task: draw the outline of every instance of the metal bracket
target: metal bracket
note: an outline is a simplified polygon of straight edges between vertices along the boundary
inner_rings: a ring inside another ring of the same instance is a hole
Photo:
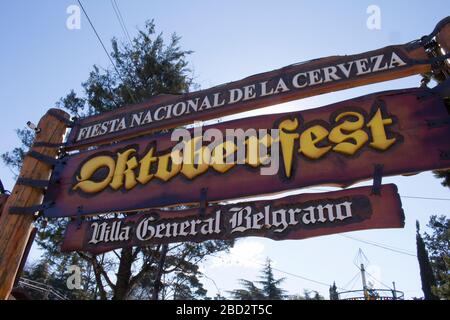
[[[27,178],[21,178],[18,178],[16,183],[19,185],[23,185],[32,187],[37,188],[44,189],[48,187],[50,181],[48,180],[39,180]]]
[[[423,46],[428,46],[432,40],[442,29],[446,24],[450,23],[450,17],[447,17],[438,22],[433,31],[428,35],[427,36],[423,36],[420,40]]]
[[[83,206],[78,206],[77,209],[76,222],[77,226],[77,230],[79,230],[81,227],[82,222],[82,218]]]
[[[381,187],[383,174],[383,170],[384,166],[381,164],[377,164],[374,166],[373,181],[372,190],[371,194],[374,195],[381,195]]]
[[[50,109],[47,113],[52,116],[64,123],[69,127],[73,127],[74,123],[74,122],[69,119],[68,119],[60,114],[54,110]]]
[[[443,99],[450,97],[450,78],[449,78],[444,81],[440,83],[436,86],[427,90],[423,93],[417,95],[417,100],[421,100],[436,96],[436,95]]]
[[[435,128],[449,125],[450,123],[450,117],[446,117],[446,118],[430,120],[427,120],[427,125],[431,130],[431,128]]]
[[[440,153],[440,159],[443,160],[450,160],[450,150],[441,150]]]
[[[207,194],[208,188],[202,188],[200,194],[200,204],[199,213],[202,217],[206,215],[206,209],[208,205],[207,200]]]
[[[50,201],[52,202],[46,202],[39,205],[32,206],[28,207],[10,207],[9,212],[10,214],[25,215],[33,215],[37,212],[40,212],[51,207],[54,203],[54,202]]]
[[[59,143],[41,142],[35,142],[33,145],[33,147],[42,147],[53,148],[55,149],[64,147],[67,145],[64,143]]]
[[[61,161],[58,159],[45,155],[33,150],[30,151],[26,154],[36,159],[49,165],[55,165],[60,163]]]

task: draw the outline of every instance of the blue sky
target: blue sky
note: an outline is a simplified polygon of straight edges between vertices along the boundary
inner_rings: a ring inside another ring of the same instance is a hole
[[[320,57],[358,53],[416,39],[431,32],[438,21],[448,15],[448,1],[425,2],[421,1],[249,1],[171,1],[117,0],[127,27],[132,36],[144,25],[145,20],[154,18],[157,28],[167,39],[174,31],[182,37],[181,44],[184,49],[195,51],[189,58],[196,82],[204,88],[239,79],[253,74]],[[13,130],[24,127],[28,120],[35,122],[61,97],[73,89],[81,93],[81,83],[86,80],[94,64],[108,68],[109,62],[84,16],[81,17],[81,30],[66,29],[67,7],[77,1],[53,0],[26,1],[22,0],[5,3],[0,14],[0,34],[3,45],[0,52],[0,102],[3,118],[1,132],[0,153],[7,151],[20,144]],[[305,240],[276,242],[268,239],[250,238],[238,241],[233,253],[220,259],[212,259],[202,267],[207,277],[204,282],[210,296],[236,288],[240,278],[255,279],[266,256],[272,259],[277,269],[328,284],[334,281],[342,288],[358,273],[353,261],[360,247],[369,260],[371,274],[389,287],[394,280],[398,289],[405,291],[406,297],[422,296],[418,264],[415,257],[386,250],[338,235]],[[391,246],[415,253],[415,219],[419,220],[424,228],[431,214],[448,214],[449,201],[414,199],[409,196],[450,198],[448,189],[441,186],[429,171],[414,176],[385,178],[383,182],[392,182],[398,184],[406,217],[405,229],[358,231],[347,235]],[[273,112],[284,112],[315,107],[377,91],[419,86],[420,76],[406,78],[296,101],[248,113],[244,116]],[[109,40],[113,36],[126,41],[109,0],[84,0],[83,2],[99,33],[110,49]],[[301,293],[303,289],[317,290],[328,298],[328,287],[276,271],[276,277],[287,277],[284,286],[290,293]],[[367,7],[373,4],[381,8],[381,30],[370,30],[366,27]],[[14,182],[12,172],[2,164],[0,168],[0,176],[6,187],[11,189]],[[39,258],[39,252],[33,248],[31,259]]]

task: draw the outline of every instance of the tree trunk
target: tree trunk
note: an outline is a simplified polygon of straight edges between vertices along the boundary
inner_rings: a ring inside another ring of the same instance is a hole
[[[152,294],[152,300],[158,300],[159,293],[161,286],[161,279],[163,271],[163,268],[165,261],[168,249],[168,244],[161,245],[162,246],[160,259],[158,263],[158,267],[157,272],[155,277],[154,288]]]
[[[127,299],[130,289],[130,281],[132,272],[131,271],[133,260],[132,252],[132,248],[124,248],[121,252],[121,256],[117,275],[117,279],[116,284],[114,290],[113,300],[123,300]]]

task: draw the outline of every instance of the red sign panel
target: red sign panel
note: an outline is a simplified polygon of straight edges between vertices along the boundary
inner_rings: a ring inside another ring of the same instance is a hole
[[[296,195],[269,201],[259,201],[207,207],[205,215],[199,216],[199,208],[180,211],[168,211],[154,210],[120,219],[101,219],[83,222],[79,227],[76,221],[68,225],[62,246],[62,251],[87,251],[97,254],[118,248],[134,246],[144,246],[152,244],[192,241],[198,242],[215,239],[230,239],[249,236],[267,237],[276,240],[300,239],[358,230],[382,228],[403,228],[404,218],[396,185],[391,184],[380,187],[380,195],[373,195],[371,187],[363,187],[334,192]]]
[[[270,131],[245,140],[245,144],[228,141],[215,146],[213,150],[204,142],[198,146],[199,138],[192,138],[186,145],[197,145],[193,154],[185,152],[177,161],[172,149],[179,142],[171,140],[171,134],[144,136],[109,146],[75,154],[63,159],[64,164],[55,167],[51,184],[46,193],[44,201],[54,203],[43,213],[49,217],[88,215],[102,213],[132,211],[158,207],[199,202],[202,189],[207,188],[207,201],[214,202],[242,197],[267,194],[315,185],[332,185],[347,186],[359,181],[372,178],[376,164],[383,165],[383,176],[415,173],[423,171],[450,167],[450,126],[447,120],[449,116],[445,103],[429,89],[419,88],[391,91],[365,96],[319,108],[291,113],[260,116],[222,123],[213,126],[214,132],[225,133],[229,129],[241,129],[246,132],[250,129],[278,129],[278,138]],[[245,161],[222,163],[216,160],[239,153],[245,149]],[[262,174],[262,170],[279,162],[279,168],[271,174]],[[262,144],[268,148],[267,156],[261,156],[250,146],[262,148]],[[195,153],[202,159],[208,158],[200,164],[188,161]],[[206,126],[200,139],[211,133]],[[267,164],[267,158],[273,159]]]

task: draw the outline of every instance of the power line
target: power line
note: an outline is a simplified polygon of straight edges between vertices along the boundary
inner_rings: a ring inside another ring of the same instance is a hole
[[[319,281],[315,280],[289,272],[276,268],[272,267],[272,269],[281,273],[282,273],[298,278],[311,282],[324,286],[329,287],[333,286],[332,285]],[[338,287],[339,289],[343,289],[345,290],[347,289]]]
[[[298,278],[311,282],[324,286],[329,287],[333,286],[330,284],[315,280],[296,274],[286,271],[276,268],[272,266],[272,269],[281,273],[285,274]],[[218,255],[211,254],[211,256],[215,257],[220,259],[222,257],[216,256]],[[266,265],[263,263],[256,263],[259,265],[264,267]],[[341,287],[337,287],[338,289],[343,290],[348,290],[346,289]],[[236,255],[231,252],[227,253],[233,255],[237,257],[237,255]]]
[[[400,195],[401,198],[416,199],[425,200],[429,200],[446,201],[450,201],[450,198],[440,198],[430,197],[416,196],[412,196]],[[308,188],[306,189],[312,190],[328,192],[332,192],[334,190],[330,190],[321,188],[316,188],[312,187],[314,188]]]
[[[438,198],[428,197],[412,196],[406,196],[400,195],[401,198],[419,199],[426,200],[433,200],[446,201],[450,201],[450,198]]]
[[[347,235],[337,234],[340,236],[351,239],[351,240],[358,241],[364,243],[381,248],[398,253],[410,256],[417,257],[415,254],[412,254],[406,251],[403,251],[391,248],[385,245],[361,239],[355,238]]]
[[[352,236],[346,235],[342,235],[341,233],[341,236],[343,236],[353,240],[358,240],[363,241],[374,244],[386,247],[392,249],[404,252],[404,253],[415,254],[414,252],[401,248],[390,245],[385,244],[377,242],[359,238]]]
[[[126,32],[128,38],[130,42],[131,43],[132,43],[130,35],[128,31],[128,29],[126,25],[120,9],[116,0],[114,0],[115,5],[117,9],[121,20]]]
[[[114,62],[102,40],[92,22],[84,7],[81,2],[81,0],[77,0],[90,25],[101,45],[103,49],[110,61],[112,65],[119,77],[122,81],[125,87],[134,103],[138,103],[137,102],[130,90],[123,79]]]
[[[131,38],[129,34],[125,23],[119,8],[117,3],[116,0],[110,0],[112,6],[116,16],[118,20],[122,30],[125,36],[128,40],[130,44],[131,46],[132,44]]]

